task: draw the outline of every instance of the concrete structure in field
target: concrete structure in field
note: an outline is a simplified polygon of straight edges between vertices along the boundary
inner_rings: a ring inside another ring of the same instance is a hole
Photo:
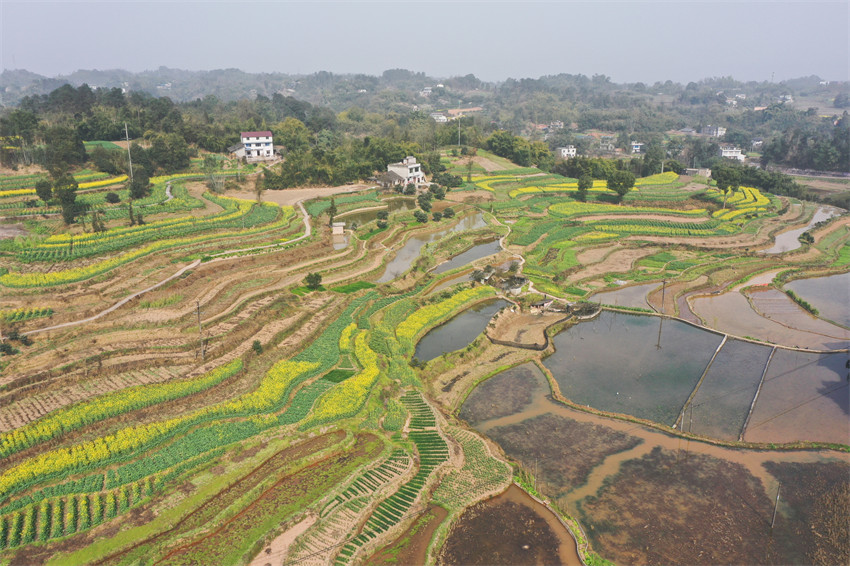
[[[448,119],[444,114],[438,112],[430,113],[430,117],[436,121],[434,122],[441,123],[445,123],[449,120]]]
[[[346,223],[344,222],[333,222],[332,225],[332,235],[344,235],[344,231]]]
[[[707,168],[686,168],[684,174],[688,176],[698,176],[707,178],[711,176],[711,169]]]
[[[707,125],[702,128],[701,131],[702,134],[718,138],[724,136],[726,132],[726,127]]]
[[[746,160],[746,156],[742,154],[742,150],[740,148],[732,146],[721,146],[719,150],[720,156],[724,158],[734,159],[742,162]]]
[[[563,147],[557,147],[555,150],[555,154],[557,158],[563,159],[574,158],[577,154],[576,147],[572,145],[570,145]]]
[[[422,171],[421,166],[413,156],[409,156],[400,162],[387,165],[388,173],[394,173],[403,179],[403,184],[421,184],[426,182],[424,174]]]

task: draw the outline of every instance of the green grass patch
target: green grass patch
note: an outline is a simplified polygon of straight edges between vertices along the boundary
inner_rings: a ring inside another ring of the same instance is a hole
[[[333,383],[339,383],[350,377],[356,373],[354,370],[342,369],[334,369],[322,378]]]
[[[320,285],[318,288],[312,289],[306,286],[300,286],[292,288],[291,292],[299,296],[304,296],[314,291],[325,291],[326,289],[325,287]]]
[[[376,284],[368,281],[360,281],[356,282],[331,288],[331,290],[340,293],[348,294],[356,292],[360,290],[366,289],[370,289],[376,287]]]
[[[184,299],[183,295],[178,294],[150,301],[141,301],[138,306],[143,309],[152,309],[161,308],[178,303]]]

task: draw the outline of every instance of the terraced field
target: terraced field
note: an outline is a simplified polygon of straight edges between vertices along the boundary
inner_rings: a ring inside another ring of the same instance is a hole
[[[793,328],[798,307],[770,311],[749,286],[762,281],[781,290],[783,272],[828,274],[846,271],[847,216],[839,216],[811,231],[815,243],[785,254],[755,254],[781,229],[808,221],[814,207],[744,188],[726,197],[714,188],[686,189],[672,173],[642,179],[621,204],[613,204],[606,182],[596,182],[586,202],[577,202],[575,180],[516,167],[473,178],[473,192],[449,192],[456,218],[420,223],[403,207],[392,213],[384,230],[369,221],[349,232],[346,247],[335,250],[328,225],[329,196],[290,206],[206,193],[195,173],[154,180],[152,195],[133,203],[147,223],[130,226],[122,180],[82,171],[76,180],[90,189],[79,197],[104,214],[105,232],[61,226],[57,207],[33,201],[36,176],[4,179],[0,185],[0,218],[22,222],[30,237],[3,242],[0,258],[0,322],[6,347],[0,365],[0,562],[50,564],[243,564],[273,555],[288,564],[360,564],[392,542],[402,548],[427,513],[429,539],[416,542],[417,556],[433,564],[467,509],[505,490],[515,478],[529,488],[530,458],[550,455],[542,445],[525,449],[515,433],[504,447],[474,431],[455,415],[477,384],[509,368],[553,354],[476,337],[424,364],[413,357],[423,335],[475,304],[500,296],[509,301],[500,318],[515,310],[534,317],[541,300],[554,298],[569,326],[582,312],[575,302],[598,291],[648,284],[643,304],[666,315],[679,315],[709,325],[695,297],[740,296],[756,322],[765,312]],[[735,407],[735,431],[747,415],[743,393],[727,403],[715,399],[728,393],[725,356],[711,372],[697,367],[659,418],[653,410],[628,411],[628,400],[604,400],[587,419],[639,415],[638,427],[664,426],[667,433],[698,443],[693,430],[735,445],[734,434],[713,421],[682,431],[681,405]],[[788,424],[772,417],[776,406],[805,419],[805,411],[782,400],[783,380],[769,373],[762,387],[752,367],[745,396],[762,391],[742,443],[766,451]],[[546,464],[543,473],[570,468],[592,483],[611,454],[587,442],[584,457],[561,447],[557,457],[576,461]],[[438,273],[432,268],[484,241],[502,240],[502,251]],[[371,189],[335,198],[340,211],[383,205],[386,195]],[[847,446],[795,436],[794,445],[823,450],[844,463]],[[572,509],[560,507],[584,558],[594,555]],[[843,392],[835,389],[822,404],[825,420],[840,412]],[[555,399],[571,394],[569,382],[548,381]],[[308,273],[320,273],[323,287],[313,290],[304,285]],[[635,396],[654,380],[622,387]],[[401,250],[416,239],[418,253],[409,258]],[[819,375],[828,375],[838,358],[829,359]],[[108,190],[120,195],[118,204],[104,201]],[[800,358],[793,370],[799,374],[810,360]],[[798,389],[811,396],[819,391],[812,384]],[[383,278],[391,261],[398,276]],[[612,548],[607,536],[589,537]],[[573,427],[598,430],[596,421]],[[39,227],[26,217],[39,214]]]

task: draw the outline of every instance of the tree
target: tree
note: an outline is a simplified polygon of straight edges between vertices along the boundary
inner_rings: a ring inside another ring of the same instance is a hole
[[[92,210],[91,222],[92,230],[95,232],[106,232],[106,227],[101,215],[101,213],[97,210]]]
[[[41,179],[36,182],[35,189],[37,195],[40,199],[46,203],[52,198],[52,186],[50,182],[46,179]]]
[[[726,202],[730,190],[735,191],[741,183],[741,172],[736,168],[723,165],[718,165],[713,168],[711,177],[716,183],[717,187],[724,195],[723,207],[725,210]]]
[[[256,201],[258,204],[262,202],[262,198],[264,189],[264,182],[263,184],[264,177],[258,175],[254,181],[254,189]]]
[[[443,209],[443,216],[448,219],[452,218],[455,214],[454,210],[450,207]]]
[[[108,192],[105,196],[105,201],[108,203],[113,204],[117,204],[121,200],[119,195],[117,193],[113,192]]]
[[[379,211],[378,211],[376,216],[378,220],[387,220],[390,213],[386,210],[381,210]]]
[[[592,188],[593,184],[593,179],[588,175],[586,174],[578,178],[578,192],[577,199],[581,202],[586,202],[587,198],[587,192]]]
[[[431,200],[431,195],[428,193],[421,193],[417,198],[417,203],[420,208],[426,213],[430,211],[432,207]]]
[[[411,183],[410,183],[405,186],[403,191],[404,195],[411,196],[415,194],[416,192],[416,188],[415,184]]]
[[[327,210],[329,217],[329,225],[333,224],[334,218],[337,214],[337,208],[335,204],[335,200],[332,196],[330,205]]]
[[[135,171],[133,178],[127,185],[131,199],[140,199],[145,197],[149,193],[150,181],[148,175],[144,169],[140,169],[139,171]]]
[[[413,214],[414,218],[420,223],[426,223],[428,220],[427,214],[421,210],[416,210]]]
[[[60,203],[63,220],[66,225],[73,223],[77,213],[76,206],[76,193],[78,185],[72,175],[65,173],[60,175],[54,180],[53,187],[54,192]]]
[[[224,192],[225,182],[225,178],[219,160],[211,155],[205,155],[201,169],[205,176],[207,187],[215,193],[220,193]]]
[[[443,215],[442,213],[438,211],[434,211],[432,214],[432,217],[434,221],[439,221],[442,219]]]
[[[631,172],[618,170],[611,173],[611,174],[608,180],[608,188],[614,191],[618,195],[618,199],[621,203],[627,193],[634,187],[635,181],[635,177]]]
[[[305,278],[304,282],[307,287],[312,290],[316,290],[321,286],[322,278],[319,273],[309,273]]]

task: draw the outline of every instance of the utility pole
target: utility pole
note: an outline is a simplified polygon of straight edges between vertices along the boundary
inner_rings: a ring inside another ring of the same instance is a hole
[[[771,531],[773,530],[775,522],[778,507],[779,499],[780,499],[781,481],[778,486],[774,509],[773,516],[771,524]]]
[[[199,300],[196,300],[196,305],[197,319],[199,330],[199,335],[200,347],[202,358],[202,362],[206,361],[205,360],[205,346],[202,331],[200,304]]]
[[[457,119],[458,123],[458,148],[460,148],[461,144],[461,118],[460,115]]]
[[[127,124],[125,121],[125,137],[127,142],[128,162],[129,162],[130,178],[131,184],[134,179],[133,175],[133,171],[131,155],[130,148],[130,142],[128,132]]]
[[[661,313],[663,316],[664,312],[664,304],[667,279],[663,280],[662,292]]]

